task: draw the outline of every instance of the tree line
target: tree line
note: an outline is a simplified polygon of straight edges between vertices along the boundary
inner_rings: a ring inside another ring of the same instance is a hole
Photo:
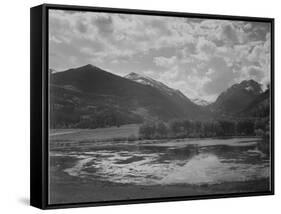
[[[174,138],[182,138],[209,137],[216,137],[239,136],[264,136],[268,134],[269,124],[268,118],[261,118],[259,119],[252,119],[230,120],[219,120],[203,121],[181,120],[173,120],[169,122],[158,121],[156,122],[146,122],[141,125],[139,129],[139,137],[142,139],[151,139]]]
[[[99,109],[94,113],[90,113],[86,114],[83,112],[76,111],[73,109],[64,107],[60,110],[55,110],[51,108],[50,113],[50,127],[55,129],[64,128],[88,128],[92,129],[99,128],[103,128],[115,126],[119,127],[119,126],[127,124],[133,124],[137,123],[138,124],[143,121],[141,117],[130,114],[126,111],[122,112],[115,110],[109,108]]]

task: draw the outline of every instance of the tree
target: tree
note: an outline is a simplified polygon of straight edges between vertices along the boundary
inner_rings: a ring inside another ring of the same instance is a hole
[[[226,135],[230,136],[228,135],[234,135],[235,133],[235,123],[231,121],[224,120],[220,120],[222,121],[219,121],[220,127],[221,125],[223,135],[228,136]]]
[[[254,122],[249,120],[242,120],[244,121],[239,121],[237,124],[237,131],[239,134],[246,135],[254,135]]]
[[[154,137],[156,129],[155,126],[155,124],[147,122],[143,124],[142,124],[139,129],[139,134],[141,138],[150,139],[152,139]]]
[[[260,130],[265,130],[266,128],[266,124],[268,124],[264,121],[260,119],[259,119],[255,121],[255,130],[262,129]]]
[[[183,127],[181,122],[178,120],[174,120],[169,123],[169,127],[170,131],[173,136],[177,136],[179,134],[183,131]]]
[[[168,133],[168,130],[166,126],[163,122],[159,122],[156,127],[156,134],[159,136],[157,137],[163,138],[161,137],[166,137]]]
[[[188,120],[184,120],[183,123],[183,128],[185,132],[186,135],[188,135],[191,130],[191,122]]]
[[[201,127],[202,129],[202,123],[199,121],[195,121],[194,124],[195,132],[197,133],[201,133],[202,131]]]

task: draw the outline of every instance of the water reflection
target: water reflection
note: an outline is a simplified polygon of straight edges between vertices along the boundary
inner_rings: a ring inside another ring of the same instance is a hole
[[[270,172],[268,156],[261,151],[257,145],[259,140],[247,138],[243,139],[239,138],[237,139],[212,139],[163,141],[159,142],[145,142],[129,143],[125,142],[117,145],[113,143],[101,146],[87,148],[71,149],[64,151],[53,152],[51,158],[59,160],[60,156],[65,157],[70,157],[74,163],[65,165],[63,171],[72,176],[89,179],[100,179],[120,183],[131,183],[144,185],[165,184],[176,184],[180,183],[193,184],[202,184],[206,183],[210,184],[234,181],[243,181],[269,177]]]

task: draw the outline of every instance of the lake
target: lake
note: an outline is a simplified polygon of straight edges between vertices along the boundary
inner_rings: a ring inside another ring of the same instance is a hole
[[[86,182],[97,181],[119,184],[129,184],[142,186],[185,185],[201,186],[206,184],[211,185],[233,182],[246,182],[258,180],[264,180],[269,181],[270,174],[269,155],[259,150],[258,144],[261,140],[258,138],[248,138],[215,139],[191,139],[169,140],[152,140],[124,142],[96,142],[91,144],[70,146],[59,148],[50,152],[50,160],[51,170],[58,170],[66,176],[79,179]],[[60,180],[59,175],[56,175],[55,181]]]

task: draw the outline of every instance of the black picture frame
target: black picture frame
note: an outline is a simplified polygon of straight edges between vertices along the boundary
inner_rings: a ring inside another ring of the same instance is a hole
[[[220,198],[241,197],[251,196],[274,195],[274,18],[269,18],[251,17],[202,14],[179,12],[153,11],[143,10],[94,7],[66,5],[44,4],[31,8],[30,13],[30,48],[31,52],[30,59],[30,77],[31,81],[30,88],[30,96],[31,96],[30,111],[31,115],[30,122],[30,204],[35,207],[42,209],[81,207],[111,205],[146,203],[176,201]],[[271,24],[271,83],[270,87],[271,109],[271,160],[271,187],[269,191],[263,192],[220,194],[201,196],[171,197],[163,198],[142,199],[99,202],[61,204],[48,204],[48,113],[48,11],[51,9],[57,9],[81,11],[106,12],[109,13],[135,14],[165,16],[214,19],[244,21],[263,22],[267,22]]]

